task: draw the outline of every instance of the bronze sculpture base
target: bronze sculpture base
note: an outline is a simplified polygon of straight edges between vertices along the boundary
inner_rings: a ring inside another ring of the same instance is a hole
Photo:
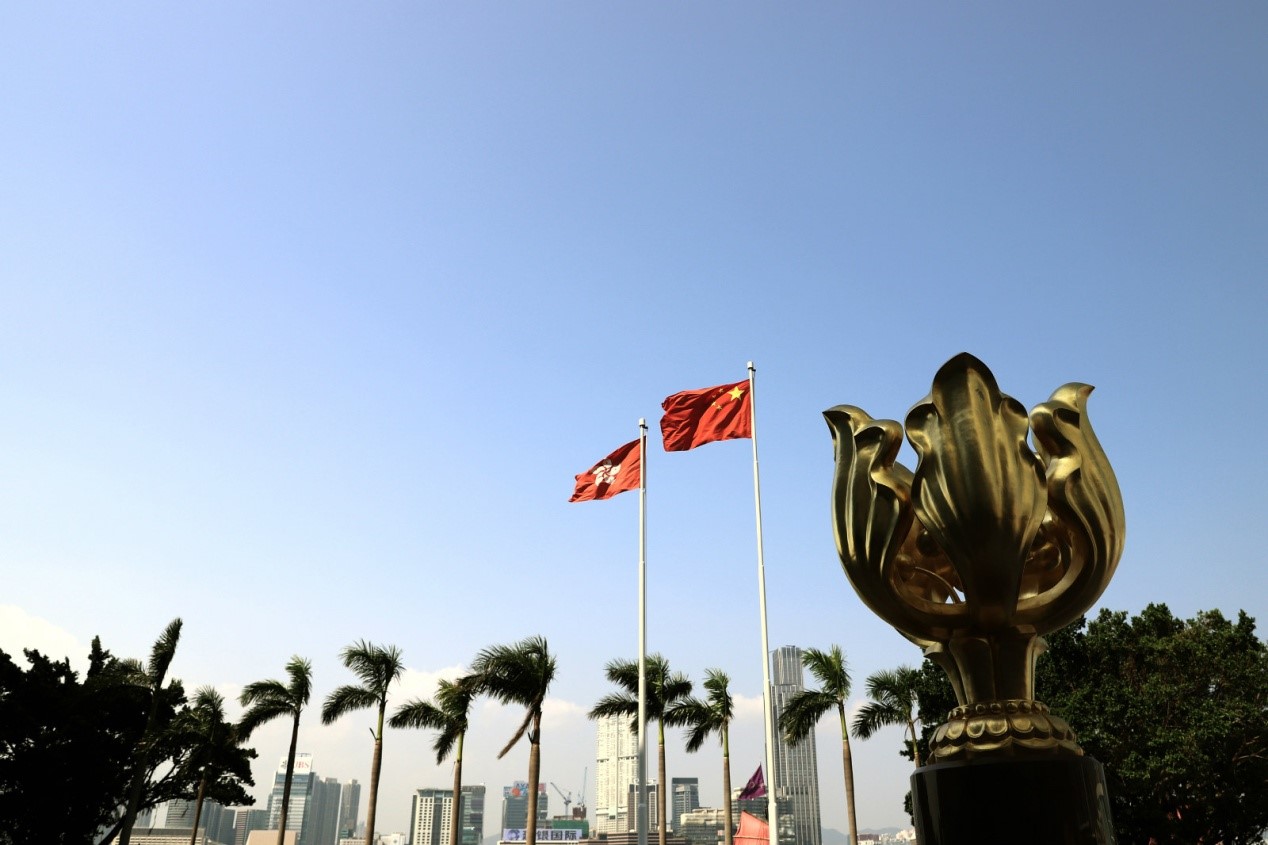
[[[1087,756],[1032,759],[981,760],[935,764],[918,768],[911,779],[916,834],[920,845],[1116,845],[1103,770],[1099,762]]]

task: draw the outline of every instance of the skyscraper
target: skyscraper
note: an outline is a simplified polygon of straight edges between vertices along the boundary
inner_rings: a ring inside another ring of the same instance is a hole
[[[312,769],[312,754],[298,753],[295,757],[289,804],[287,809],[286,830],[296,831],[299,845],[306,845],[305,832],[305,822],[310,801],[313,795],[315,776]],[[287,762],[286,758],[282,758],[275,776],[275,784],[268,801],[268,829],[276,830],[279,825]]]
[[[409,834],[409,845],[447,845],[452,818],[453,806],[453,795],[451,789],[424,788],[416,790],[412,797]]]
[[[313,793],[301,845],[337,845],[337,829],[341,798],[341,785],[336,778],[320,778],[314,775]]]
[[[504,788],[504,798],[502,814],[502,830],[521,830],[527,828],[529,786],[527,782],[519,781]],[[548,797],[545,791],[545,783],[537,784],[537,819],[540,821],[548,818]]]
[[[672,802],[669,812],[670,817],[667,821],[674,833],[680,830],[682,816],[699,808],[699,789],[698,778],[671,778],[672,792],[667,796]]]
[[[481,845],[484,835],[484,812],[486,789],[484,784],[475,784],[461,786],[462,797],[460,822],[461,826],[461,845]]]
[[[238,810],[235,815],[234,828],[235,833],[234,840],[234,845],[245,845],[249,832],[266,829],[268,817],[268,810],[251,808],[243,810]]]
[[[791,746],[777,734],[775,741],[775,783],[781,811],[786,799],[790,804],[796,845],[821,845],[822,839],[815,733],[812,727],[809,735],[795,746]],[[775,723],[790,697],[804,690],[801,648],[784,645],[771,653],[772,669],[773,706]],[[784,836],[784,827],[781,822],[780,837]]]
[[[361,786],[355,778],[342,786],[340,803],[339,826],[338,838],[350,838],[355,836],[358,822]]]
[[[637,781],[637,737],[627,716],[609,716],[596,719],[595,828],[596,833],[624,833],[631,829],[634,819],[628,818],[627,807],[629,787]]]

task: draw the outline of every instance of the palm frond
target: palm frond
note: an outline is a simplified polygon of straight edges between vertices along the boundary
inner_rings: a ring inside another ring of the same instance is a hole
[[[891,725],[905,724],[905,719],[903,714],[895,708],[882,702],[872,701],[860,708],[851,726],[851,734],[860,740],[869,738],[882,728]]]
[[[152,687],[156,689],[161,686],[174,657],[183,623],[179,617],[170,622],[153,645],[150,660],[147,667],[151,681]]]
[[[812,648],[804,650],[802,657],[802,664],[818,682],[822,690],[843,701],[849,698],[851,687],[851,680],[845,655],[839,645],[833,644],[827,652]]]
[[[295,654],[285,667],[290,681],[287,688],[290,697],[297,707],[301,707],[307,704],[311,695],[312,672],[312,666],[310,661]]]
[[[532,722],[534,715],[533,711],[529,710],[526,714],[524,719],[517,730],[511,738],[498,754],[496,758],[501,759],[512,749],[528,730]]]
[[[250,683],[245,686],[239,696],[239,702],[244,708],[263,702],[290,702],[289,689],[278,680],[264,680]]]
[[[456,725],[451,725],[439,732],[433,743],[433,750],[436,754],[437,765],[441,764],[445,759],[449,757],[458,741],[465,735],[465,723],[461,728]]]
[[[629,694],[619,693],[610,693],[599,700],[589,712],[588,717],[594,719],[615,716],[637,716],[638,710],[638,702],[636,698],[632,698]]]
[[[278,717],[294,715],[292,708],[283,701],[271,700],[260,700],[255,703],[243,714],[238,723],[237,730],[243,741],[247,740],[254,731],[264,724]]]
[[[555,658],[550,654],[545,637],[532,636],[511,645],[497,645],[482,650],[472,662],[472,684],[478,693],[485,694],[504,704],[519,704],[533,709],[539,708],[556,670]]]
[[[374,692],[378,700],[385,700],[388,688],[400,675],[404,668],[402,653],[396,646],[379,646],[371,642],[360,640],[341,651],[341,658],[345,666],[353,672],[362,682],[365,688]]]
[[[781,734],[790,745],[795,745],[808,736],[815,725],[824,714],[840,706],[839,700],[834,696],[820,690],[803,690],[795,694],[786,702],[779,715],[779,729]]]
[[[329,724],[346,714],[357,710],[377,707],[380,699],[375,691],[367,688],[349,685],[344,685],[333,691],[326,699],[322,708],[322,724]]]
[[[442,710],[430,701],[414,698],[401,705],[389,719],[388,724],[394,728],[410,728],[443,730],[448,725],[448,717]]]

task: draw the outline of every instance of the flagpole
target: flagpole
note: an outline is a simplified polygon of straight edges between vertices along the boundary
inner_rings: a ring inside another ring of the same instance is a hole
[[[768,636],[764,561],[756,416],[755,369],[753,362],[749,361],[747,365],[750,391],[750,421],[752,440],[755,498],[759,604],[762,657],[763,701],[765,738],[765,759],[767,770],[767,808],[768,832],[770,845],[779,845],[776,770],[774,764],[774,740],[773,709]]]
[[[638,587],[639,591],[638,660],[639,681],[638,686],[637,816],[636,824],[638,845],[647,845],[648,831],[648,817],[646,767],[646,725],[647,719],[646,656],[646,515],[647,427],[645,419],[639,418],[640,440],[639,532]]]

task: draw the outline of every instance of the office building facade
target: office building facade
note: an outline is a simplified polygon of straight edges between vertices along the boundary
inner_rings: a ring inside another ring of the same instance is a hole
[[[596,749],[594,831],[599,834],[624,833],[631,829],[632,820],[628,814],[628,796],[631,785],[637,783],[637,736],[627,716],[606,716],[596,720]]]
[[[671,791],[667,796],[671,803],[668,810],[669,817],[668,822],[672,830],[676,832],[680,829],[682,816],[699,808],[699,785],[698,778],[671,778]]]
[[[338,838],[342,839],[356,836],[359,814],[361,786],[355,778],[346,783],[341,788]]]
[[[795,745],[790,745],[777,733],[774,758],[775,766],[774,781],[781,815],[786,802],[790,809],[795,845],[822,845],[822,836],[815,733],[813,727],[808,736]],[[776,724],[782,711],[789,699],[805,689],[801,649],[795,646],[784,646],[771,652],[772,705]],[[785,827],[781,821],[779,838],[784,839]]]
[[[527,782],[519,781],[503,789],[502,830],[524,830],[527,826],[528,814],[529,786]],[[548,818],[548,797],[544,782],[537,784],[537,818],[539,822]]]

